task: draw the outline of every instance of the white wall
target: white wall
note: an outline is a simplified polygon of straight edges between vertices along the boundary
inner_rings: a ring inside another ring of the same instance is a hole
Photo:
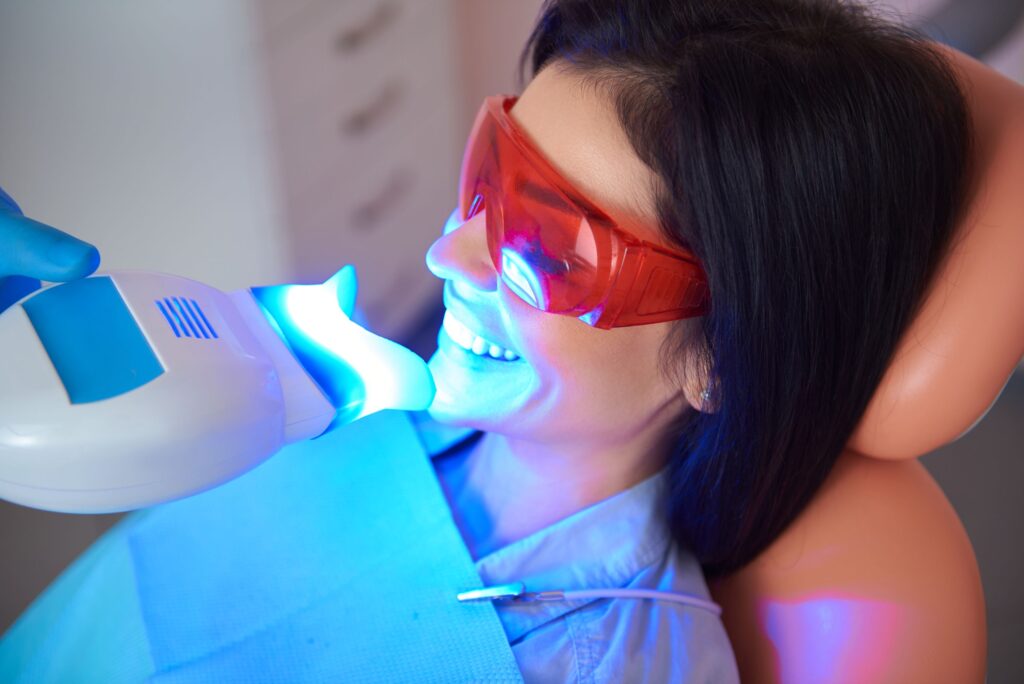
[[[0,182],[29,215],[77,234],[101,248],[104,269],[129,268],[162,271],[191,277],[225,288],[277,281],[284,275],[278,206],[268,151],[267,123],[248,7],[244,1],[141,3],[107,0],[0,3]]]
[[[985,62],[997,70],[1020,83],[1024,84],[1024,21],[1021,21],[1012,34],[985,57]]]

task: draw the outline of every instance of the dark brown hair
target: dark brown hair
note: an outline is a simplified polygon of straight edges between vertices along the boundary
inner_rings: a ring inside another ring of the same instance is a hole
[[[675,538],[695,552],[710,574],[730,572],[750,561],[782,532],[822,484],[865,410],[946,249],[965,203],[970,130],[964,99],[950,67],[927,40],[852,3],[820,0],[549,0],[522,56],[534,73],[557,59],[608,90],[637,155],[661,177],[658,211],[666,233],[698,254],[708,275],[712,306],[698,326],[674,337],[675,358],[698,353],[711,377],[711,411],[682,415],[668,469],[671,482],[666,515]]]

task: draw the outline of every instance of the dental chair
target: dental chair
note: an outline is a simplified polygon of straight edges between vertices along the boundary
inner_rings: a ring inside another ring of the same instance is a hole
[[[712,593],[720,603],[744,682],[971,683],[984,681],[986,666],[985,602],[972,546],[955,511],[916,457],[949,443],[970,430],[994,403],[1024,353],[1024,88],[965,55],[949,50],[971,102],[976,137],[974,191],[966,217],[914,323],[910,327],[845,452],[812,502],[778,539],[748,566],[712,584]]]

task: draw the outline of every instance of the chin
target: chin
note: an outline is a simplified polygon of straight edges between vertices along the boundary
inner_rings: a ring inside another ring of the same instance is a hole
[[[427,413],[436,421],[454,426],[501,432],[503,427],[516,423],[516,414],[534,390],[533,374],[526,363],[503,363],[471,358],[462,350],[441,347],[430,359],[428,366],[434,378],[436,393]]]
[[[462,427],[491,432],[500,432],[504,419],[482,402],[472,402],[469,397],[456,398],[447,395],[440,386],[434,400],[427,410],[431,418],[440,423],[455,427]]]

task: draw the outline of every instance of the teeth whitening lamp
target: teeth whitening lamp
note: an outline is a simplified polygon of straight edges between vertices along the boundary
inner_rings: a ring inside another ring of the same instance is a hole
[[[0,348],[5,351],[0,370],[0,498],[35,508],[74,513],[121,512],[180,498],[217,486],[252,469],[287,444],[316,437],[337,426],[386,408],[417,410],[428,407],[435,389],[424,361],[402,346],[373,334],[351,321],[356,289],[355,271],[347,266],[324,284],[262,287],[228,293],[186,278],[143,272],[116,272],[45,287],[0,314]]]

